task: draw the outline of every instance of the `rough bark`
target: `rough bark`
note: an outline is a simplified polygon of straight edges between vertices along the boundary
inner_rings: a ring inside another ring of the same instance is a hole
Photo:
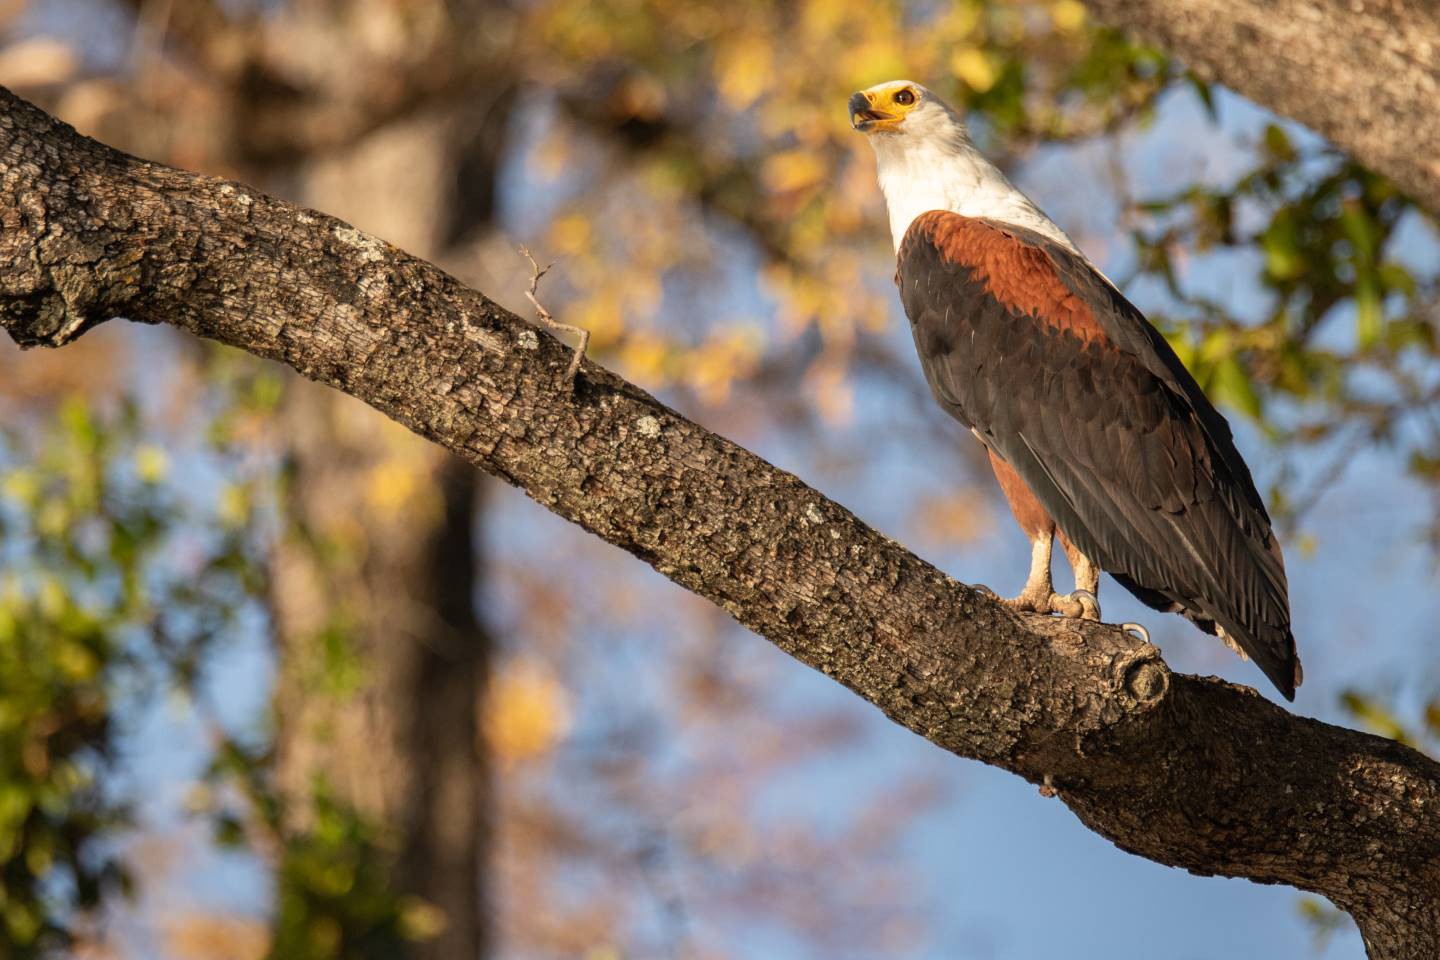
[[[1129,852],[1194,871],[1288,884],[1324,895],[1355,916],[1374,958],[1432,958],[1440,947],[1440,765],[1393,741],[1293,716],[1244,687],[1170,673],[1156,650],[1111,626],[1019,615],[952,580],[796,478],[670,410],[643,391],[588,361],[573,387],[564,381],[568,349],[441,271],[345,224],[228,183],[137,160],[86,139],[5,91],[0,101],[0,322],[21,346],[61,346],[114,315],[167,324],[273,359],[361,399],[714,602],[794,657],[849,687],[901,724],[948,750],[1006,769],[1054,791],[1085,824]]]
[[[1131,31],[1172,54],[1205,79],[1219,82],[1262,106],[1306,124],[1365,165],[1387,176],[1432,213],[1440,214],[1440,6],[1429,0],[1086,0],[1102,21]]]

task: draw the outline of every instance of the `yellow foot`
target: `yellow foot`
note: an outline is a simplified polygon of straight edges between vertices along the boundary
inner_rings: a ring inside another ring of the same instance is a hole
[[[1036,593],[1024,593],[1012,598],[1002,598],[1000,602],[1016,610],[1047,614],[1052,612],[1049,597]]]
[[[1001,600],[1013,609],[1046,614],[1055,613],[1065,617],[1099,621],[1101,613],[1097,598],[1090,591],[1078,590],[1068,595],[1062,595],[1052,592],[1047,595],[1023,593],[1017,597]]]

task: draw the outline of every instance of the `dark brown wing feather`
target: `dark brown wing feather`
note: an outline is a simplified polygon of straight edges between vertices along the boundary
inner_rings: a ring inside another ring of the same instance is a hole
[[[927,380],[940,403],[1014,467],[1070,540],[1146,604],[1184,614],[1212,633],[1216,623],[1248,653],[1287,698],[1292,699],[1301,674],[1291,631],[1285,571],[1268,515],[1227,425],[1159,334],[1131,304],[1077,255],[1042,235],[1006,224],[936,210],[915,219],[902,243],[897,280]]]

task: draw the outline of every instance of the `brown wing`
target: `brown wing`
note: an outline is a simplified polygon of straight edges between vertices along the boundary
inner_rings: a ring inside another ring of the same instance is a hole
[[[1268,516],[1225,422],[1153,326],[1084,260],[1047,237],[1006,224],[934,210],[914,220],[901,246],[897,279],[927,380],[940,403],[1014,467],[1072,542],[1144,602],[1158,609],[1180,611],[1212,632],[1216,623],[1250,655],[1289,700],[1301,676],[1291,631],[1285,570]]]

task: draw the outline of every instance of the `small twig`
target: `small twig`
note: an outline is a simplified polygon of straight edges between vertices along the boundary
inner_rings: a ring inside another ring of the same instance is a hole
[[[578,338],[572,359],[566,373],[566,382],[573,382],[588,348],[591,333],[583,328],[557,321],[539,301],[537,295],[539,281],[553,268],[553,263],[541,268],[527,247],[523,244],[518,248],[521,255],[529,261],[532,267],[532,275],[529,288],[525,294],[534,307],[539,323],[552,333],[570,333]]]

